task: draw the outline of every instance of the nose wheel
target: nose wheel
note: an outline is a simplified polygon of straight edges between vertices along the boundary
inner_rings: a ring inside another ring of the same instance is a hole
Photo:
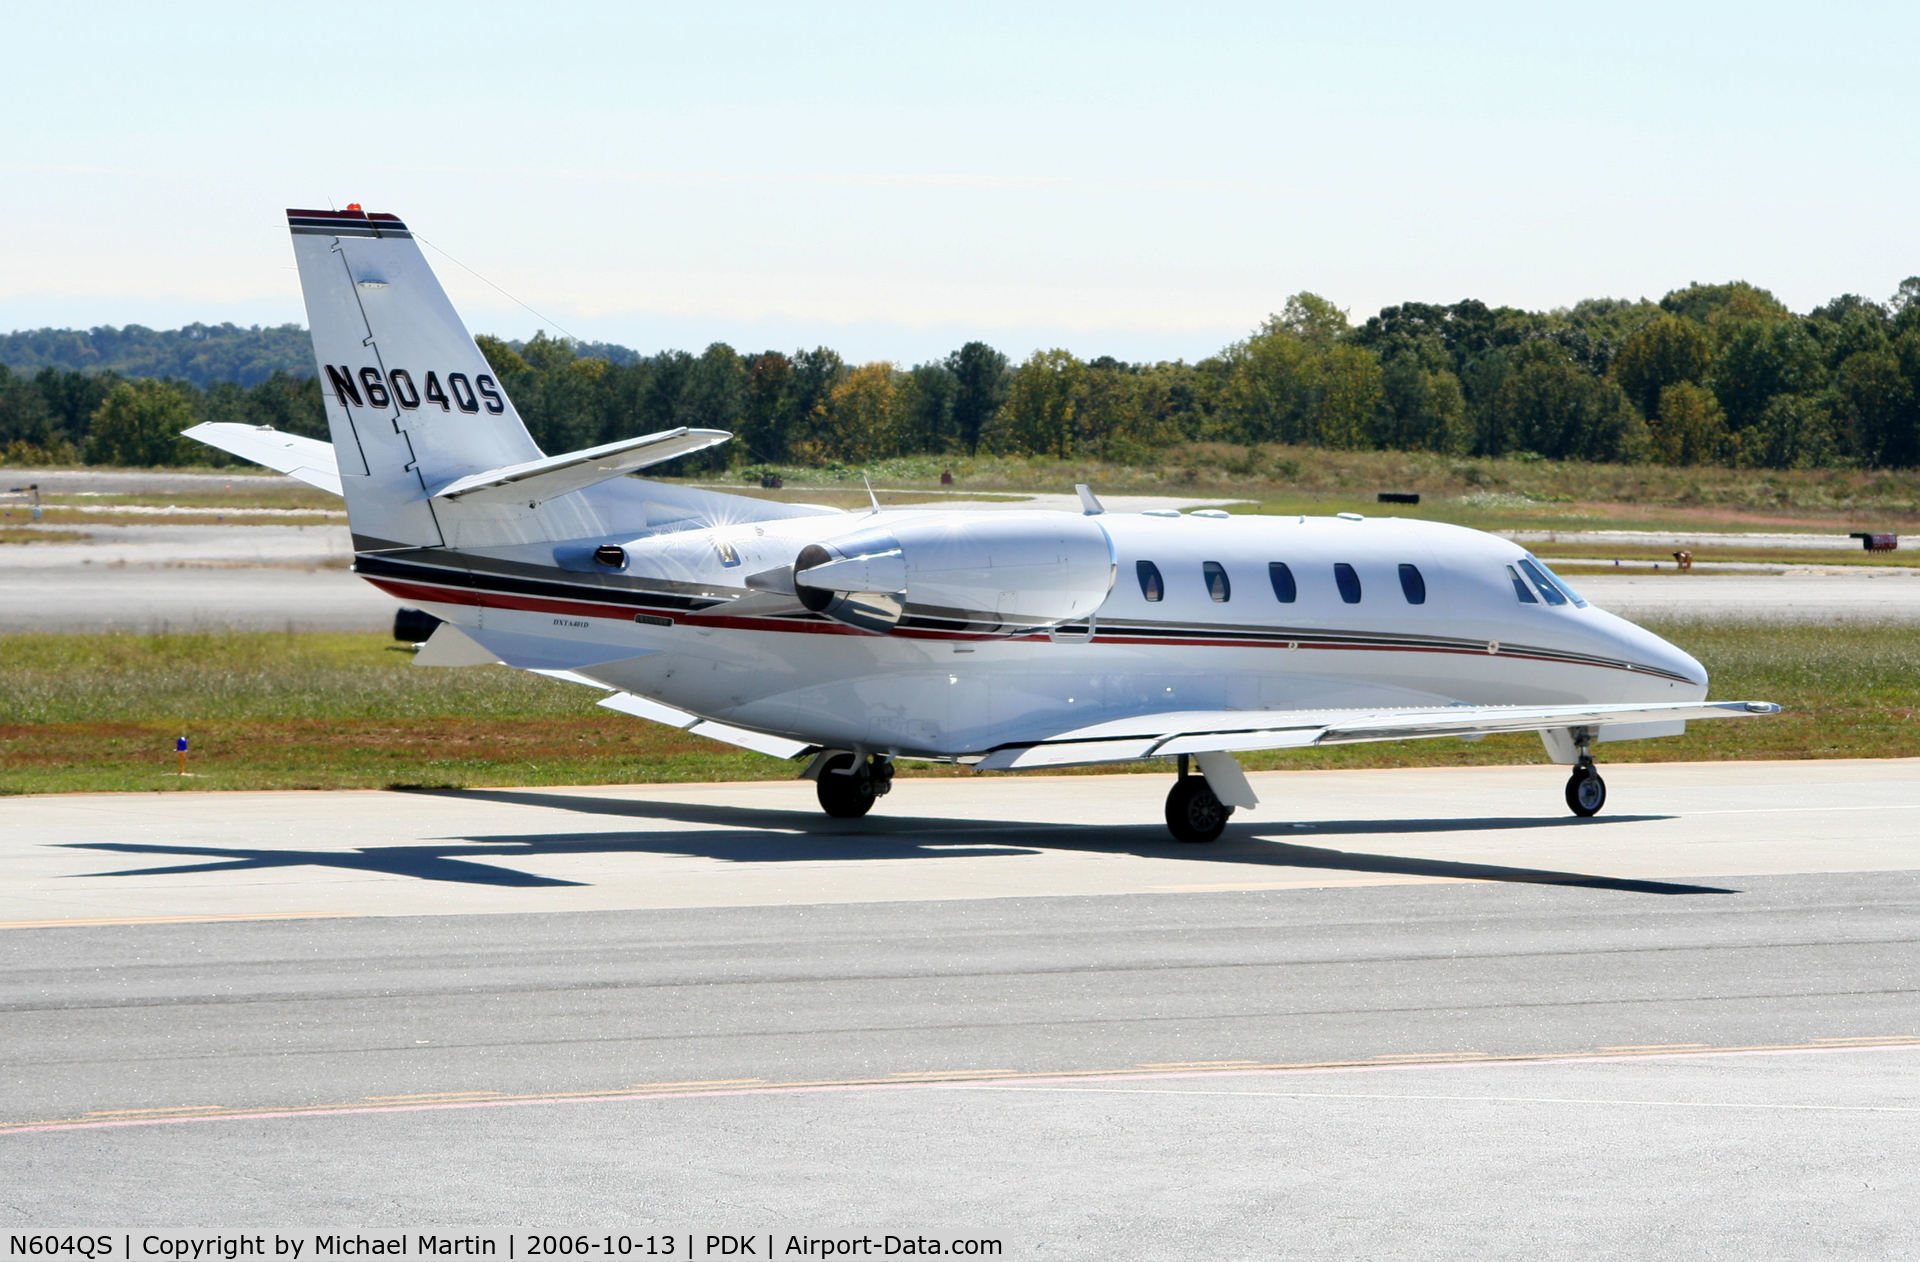
[[[858,760],[852,753],[841,753],[830,758],[819,768],[816,784],[816,796],[821,807],[830,816],[836,818],[858,818],[868,813],[879,796],[884,796],[890,789],[894,769],[889,758],[878,755]]]
[[[1601,809],[1606,799],[1606,786],[1590,759],[1583,757],[1575,766],[1566,786],[1565,799],[1570,809],[1576,816],[1591,817]]]

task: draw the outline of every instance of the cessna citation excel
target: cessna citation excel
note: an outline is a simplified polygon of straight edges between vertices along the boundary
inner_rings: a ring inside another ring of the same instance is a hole
[[[839,510],[702,491],[628,475],[728,440],[722,431],[681,428],[559,455],[542,455],[399,218],[348,210],[288,212],[332,438],[331,444],[241,425],[202,423],[189,436],[345,496],[359,575],[441,619],[415,660],[429,666],[498,662],[605,691],[601,706],[804,764],[829,815],[862,816],[889,789],[895,758],[954,762],[987,771],[1169,759],[1179,768],[1164,813],[1175,838],[1212,841],[1234,809],[1257,801],[1235,753],[1393,739],[1539,731],[1551,759],[1572,769],[1564,797],[1576,815],[1593,815],[1606,799],[1592,753],[1599,742],[1680,734],[1687,721],[1778,713],[1770,702],[1708,702],[1706,673],[1691,656],[1638,626],[1591,606],[1520,546],[1486,533],[1425,521],[1190,512],[1110,513],[1082,486],[1082,511]]]

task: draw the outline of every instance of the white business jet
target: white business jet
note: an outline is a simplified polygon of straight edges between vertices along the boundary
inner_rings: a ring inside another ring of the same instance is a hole
[[[333,442],[231,424],[199,424],[189,436],[345,496],[358,575],[442,620],[415,659],[425,665],[505,664],[606,691],[601,706],[779,757],[800,758],[830,816],[861,816],[889,789],[896,758],[949,762],[987,771],[1170,759],[1178,762],[1165,819],[1180,841],[1214,840],[1234,809],[1257,802],[1235,753],[1393,739],[1538,731],[1552,760],[1573,767],[1564,797],[1576,815],[1592,816],[1606,799],[1591,753],[1599,742],[1679,734],[1687,721],[1778,713],[1765,701],[1708,702],[1701,664],[1665,640],[1590,605],[1522,548],[1490,534],[1418,520],[1108,511],[1082,486],[1080,511],[839,510],[708,492],[628,476],[729,439],[725,432],[682,428],[550,457],[537,448],[402,221],[355,207],[288,213]]]

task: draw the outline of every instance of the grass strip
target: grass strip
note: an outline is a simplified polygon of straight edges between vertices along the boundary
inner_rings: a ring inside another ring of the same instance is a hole
[[[0,794],[84,791],[495,786],[786,778],[796,766],[599,709],[595,691],[497,667],[448,670],[413,668],[409,654],[374,634],[236,633],[0,636]],[[1701,659],[1713,675],[1715,698],[1772,700],[1787,708],[1778,718],[1697,723],[1681,738],[1608,745],[1606,762],[1740,759],[1920,756],[1920,637],[1908,626],[1648,623]],[[1246,755],[1248,768],[1353,768],[1542,763],[1538,738],[1523,734],[1475,741],[1425,740]],[[191,742],[189,777],[179,777],[172,743],[183,733]],[[908,766],[906,774],[968,774],[952,768]]]

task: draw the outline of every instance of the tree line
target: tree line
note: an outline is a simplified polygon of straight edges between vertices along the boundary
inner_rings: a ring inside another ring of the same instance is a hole
[[[1357,325],[1325,298],[1302,292],[1248,336],[1205,360],[1135,363],[1042,350],[1017,363],[978,340],[926,364],[849,363],[830,348],[743,354],[726,345],[650,354],[538,335],[525,343],[480,336],[479,344],[543,450],[561,452],[682,425],[734,431],[737,442],[687,459],[696,466],[854,463],[906,454],[1011,453],[1150,464],[1165,447],[1195,441],[1434,451],[1450,454],[1781,468],[1920,466],[1920,278],[1907,279],[1886,304],[1849,294],[1798,316],[1767,291],[1742,282],[1689,285],[1655,302],[1601,299],[1546,313],[1468,302],[1390,306]],[[0,449],[12,464],[58,459],[143,465],[220,457],[168,437],[198,420],[233,420],[326,437],[319,387],[311,377],[275,368],[254,381],[160,378],[50,366],[19,372],[0,365]]]

